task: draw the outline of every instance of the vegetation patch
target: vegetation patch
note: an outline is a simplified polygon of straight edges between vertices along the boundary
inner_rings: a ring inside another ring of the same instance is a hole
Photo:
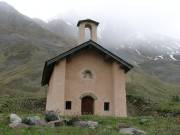
[[[5,113],[10,112],[8,113],[12,112],[16,113],[17,112],[22,112],[20,113],[24,112],[33,113],[33,112],[38,113],[43,112],[45,109],[46,98],[40,98],[42,97],[37,98],[36,96],[36,98],[32,97],[0,97],[0,110],[1,114],[3,111]]]

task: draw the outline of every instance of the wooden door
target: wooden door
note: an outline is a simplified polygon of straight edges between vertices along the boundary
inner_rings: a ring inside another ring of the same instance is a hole
[[[92,97],[88,96],[84,97],[83,96],[81,103],[81,111],[82,115],[93,114],[94,112],[94,99]]]

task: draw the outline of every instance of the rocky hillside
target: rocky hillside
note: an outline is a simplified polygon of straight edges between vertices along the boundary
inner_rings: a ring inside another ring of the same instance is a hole
[[[46,23],[38,19],[32,19],[23,15],[6,3],[0,1],[0,96],[5,95],[32,96],[45,96],[45,88],[41,88],[40,83],[45,60],[51,58],[65,50],[69,49],[76,43],[77,37],[77,30],[74,25],[69,24],[62,20],[53,20],[48,23]],[[179,41],[174,39],[158,37],[160,38],[145,38],[138,35],[132,36],[121,42],[117,41],[116,43],[106,38],[109,33],[104,30],[104,37],[99,40],[106,48],[110,49],[121,57],[128,60],[136,66],[128,75],[127,88],[127,94],[149,99],[155,102],[160,102],[164,100],[168,101],[175,95],[180,95],[180,70]]]

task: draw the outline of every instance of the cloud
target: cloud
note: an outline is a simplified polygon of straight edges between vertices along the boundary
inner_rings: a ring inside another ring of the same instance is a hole
[[[47,21],[48,20],[58,15],[63,18],[75,21],[79,19],[90,18],[97,20],[101,23],[100,28],[111,26],[112,27],[112,31],[116,32],[126,28],[136,31],[151,33],[154,32],[161,33],[175,37],[180,37],[180,7],[179,9],[180,1],[178,0],[51,0],[47,1],[43,0],[31,0],[27,1],[17,0],[4,0],[15,7],[19,11],[24,14],[33,18],[39,18]]]

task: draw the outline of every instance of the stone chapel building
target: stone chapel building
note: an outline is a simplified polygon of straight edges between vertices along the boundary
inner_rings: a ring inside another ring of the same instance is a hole
[[[110,116],[118,116],[125,117],[127,116],[126,97],[125,83],[126,81],[126,74],[133,66],[118,56],[111,52],[106,49],[102,46],[97,43],[97,27],[99,23],[93,20],[87,19],[85,20],[80,20],[77,24],[79,31],[79,45],[45,62],[42,79],[42,86],[48,84],[47,100],[46,105],[46,110],[59,110],[62,115],[77,115],[90,114]],[[84,42],[85,40],[85,28],[89,28],[91,37],[89,41]]]

